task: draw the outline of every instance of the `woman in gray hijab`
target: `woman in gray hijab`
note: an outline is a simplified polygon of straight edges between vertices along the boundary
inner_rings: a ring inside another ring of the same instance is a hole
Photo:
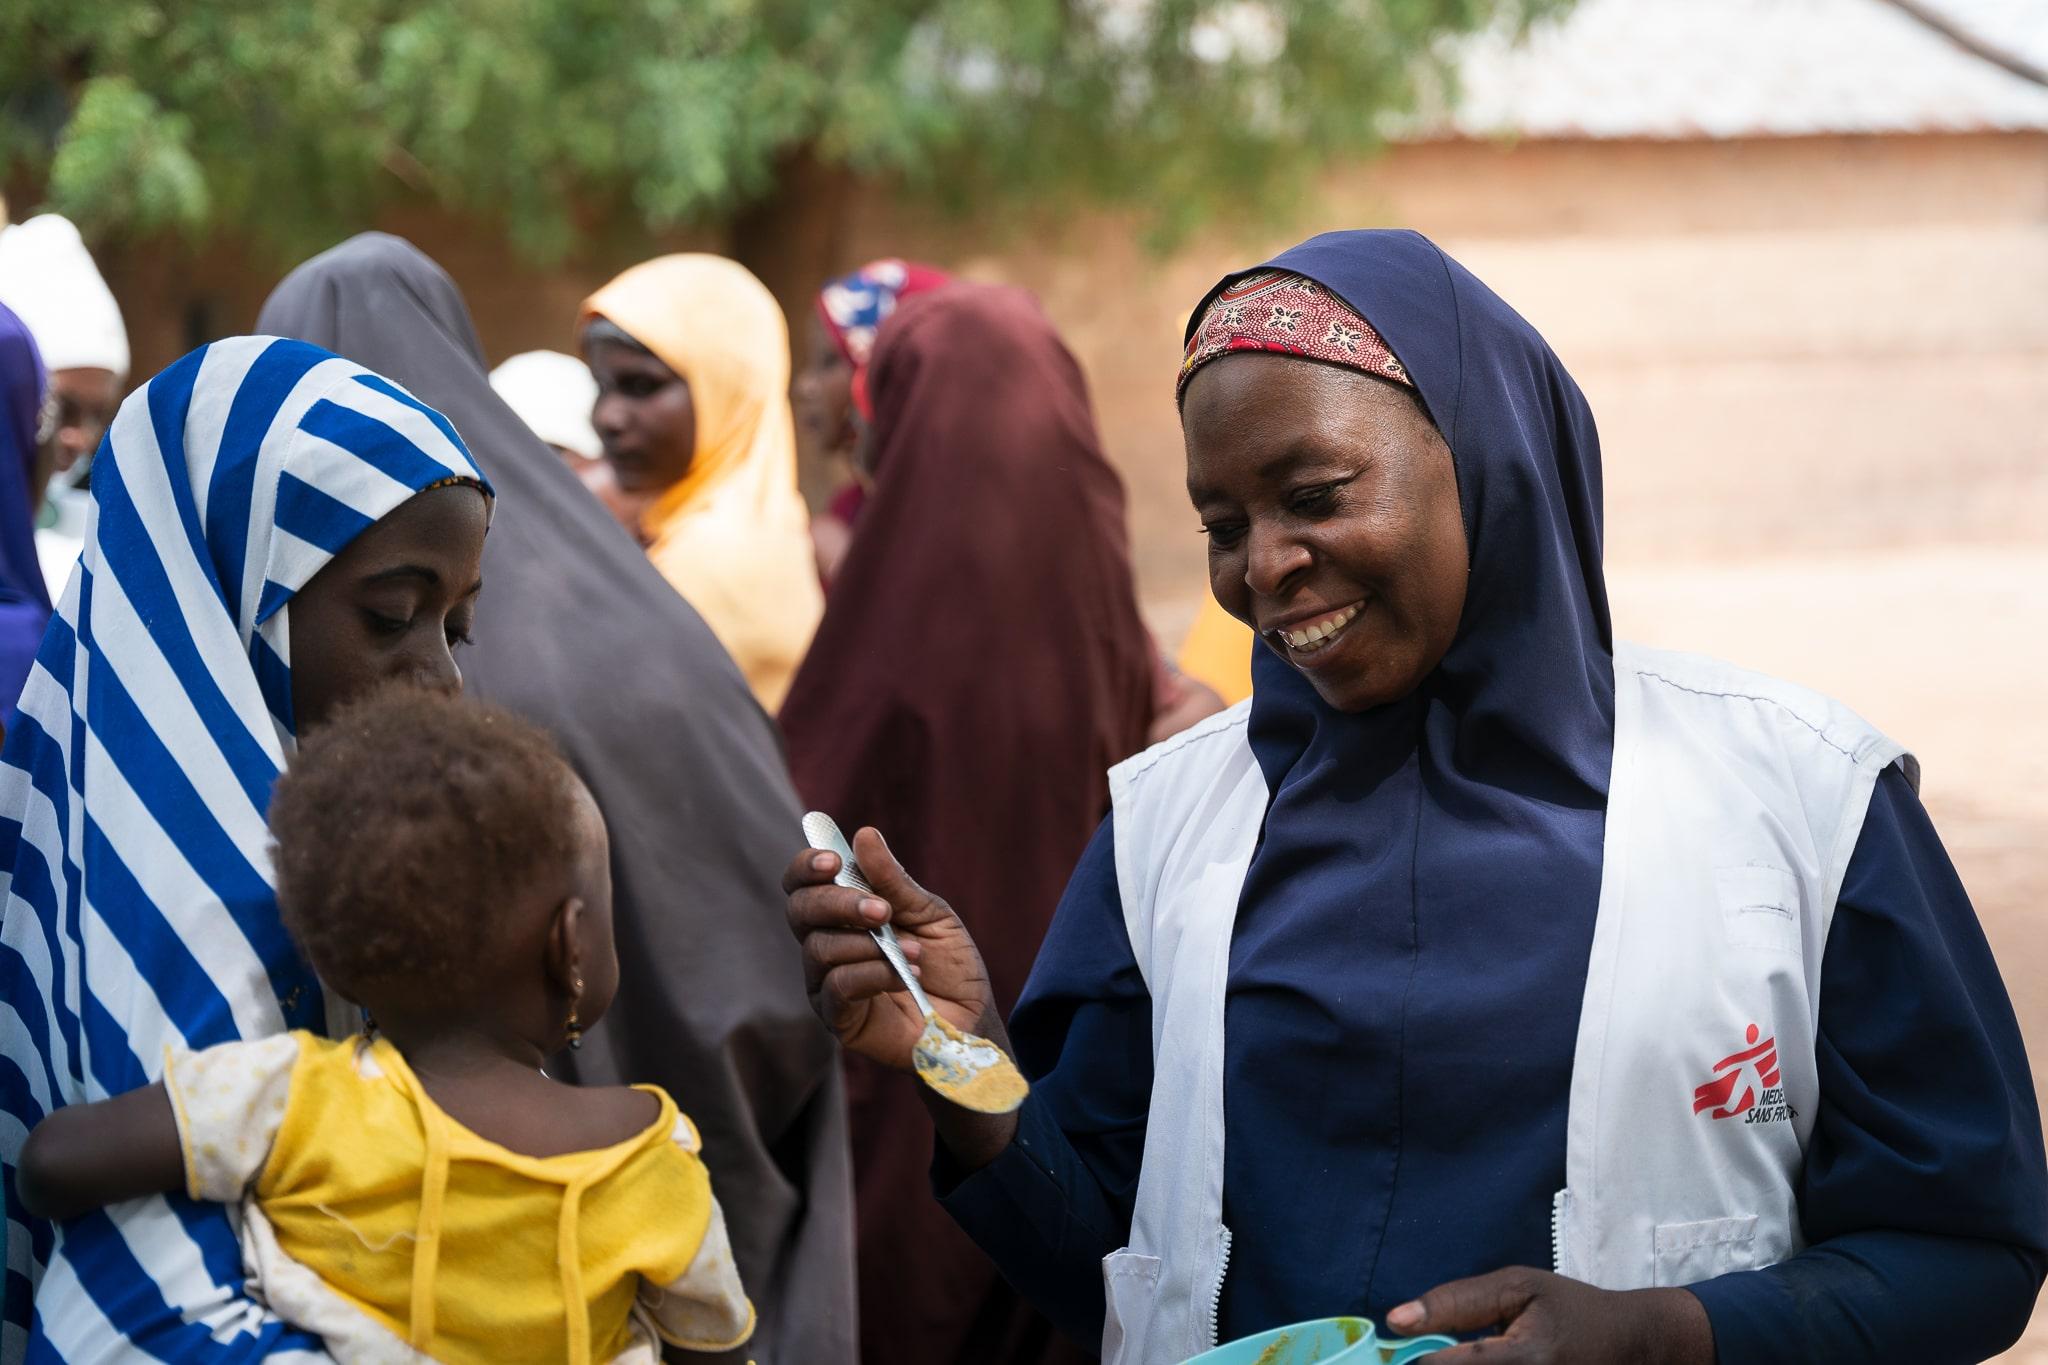
[[[550,729],[600,802],[611,828],[621,982],[616,1002],[566,1069],[589,1083],[659,1083],[697,1122],[743,1280],[761,1316],[746,1357],[766,1365],[842,1365],[856,1357],[850,1180],[842,1080],[833,1046],[815,1026],[777,885],[800,815],[774,728],[711,631],[563,465],[490,389],[482,350],[463,299],[445,271],[402,238],[362,234],[299,266],[277,287],[260,313],[258,331],[310,341],[392,377],[451,418],[500,494],[488,545],[473,649],[462,657],[468,691],[523,713]]]

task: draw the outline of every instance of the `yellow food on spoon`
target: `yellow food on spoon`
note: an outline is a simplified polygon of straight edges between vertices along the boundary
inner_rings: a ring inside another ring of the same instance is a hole
[[[966,1034],[934,1013],[914,1048],[913,1061],[918,1074],[933,1090],[961,1107],[984,1113],[997,1114],[1015,1111],[1027,1096],[1030,1087],[1013,1062],[997,1045],[976,1035]]]

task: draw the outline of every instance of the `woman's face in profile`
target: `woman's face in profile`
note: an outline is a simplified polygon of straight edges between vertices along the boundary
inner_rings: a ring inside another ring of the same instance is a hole
[[[855,412],[852,400],[852,366],[826,329],[824,322],[814,314],[808,328],[805,354],[792,388],[793,406],[797,420],[823,454],[851,459],[856,438]]]
[[[481,560],[490,506],[478,488],[457,484],[418,494],[363,531],[315,575],[289,602],[294,730],[302,736],[323,722],[336,708],[381,684],[400,680],[449,693],[460,691],[463,679],[453,651],[469,639],[481,584]]]
[[[626,494],[659,493],[682,479],[695,458],[696,420],[689,384],[649,352],[613,340],[596,339],[583,345],[584,357],[600,389],[591,419],[620,490]]]
[[[1274,354],[1240,353],[1213,360],[1195,374],[1184,393],[1183,420],[1190,496],[1208,534],[1211,586],[1216,599],[1307,678],[1330,706],[1352,713],[1397,700],[1414,691],[1441,660],[1455,638],[1464,601],[1468,555],[1451,452],[1413,394],[1399,386],[1339,367]]]

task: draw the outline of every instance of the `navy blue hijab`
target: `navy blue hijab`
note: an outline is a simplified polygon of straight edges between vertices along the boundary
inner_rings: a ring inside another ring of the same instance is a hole
[[[1224,1306],[1226,1321],[1288,1321],[1351,1304],[1377,1313],[1444,1280],[1446,1241],[1484,1255],[1457,1274],[1548,1262],[1548,1196],[1563,1184],[1565,1098],[1598,894],[1613,721],[1612,639],[1602,570],[1599,443],[1582,393],[1534,328],[1426,238],[1408,231],[1349,231],[1318,236],[1257,268],[1293,271],[1328,288],[1369,321],[1402,362],[1454,458],[1471,565],[1461,624],[1447,656],[1411,697],[1358,714],[1338,713],[1264,644],[1256,646],[1250,738],[1272,794],[1262,838],[1244,885],[1232,950],[1225,1094],[1231,1132],[1263,1131],[1267,1151],[1228,1151],[1225,1218],[1239,1241]],[[1329,1199],[1300,1200],[1304,1172],[1329,1183]],[[1301,1276],[1303,1245],[1325,1251],[1315,1275]],[[1327,1169],[1331,1150],[1357,1154],[1340,1172]]]

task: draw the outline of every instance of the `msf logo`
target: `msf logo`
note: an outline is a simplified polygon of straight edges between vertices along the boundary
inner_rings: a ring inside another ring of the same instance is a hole
[[[1785,1101],[1775,1037],[1760,1037],[1759,1027],[1752,1022],[1746,1029],[1747,1047],[1713,1064],[1714,1079],[1694,1089],[1693,1111],[1719,1121],[1741,1115],[1745,1124],[1784,1121],[1797,1116]]]

